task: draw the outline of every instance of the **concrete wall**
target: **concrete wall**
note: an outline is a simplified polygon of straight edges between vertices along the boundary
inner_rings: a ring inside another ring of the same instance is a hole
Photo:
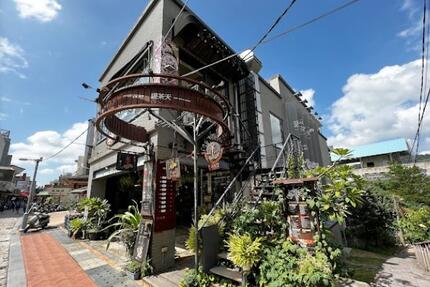
[[[291,133],[299,137],[303,146],[305,159],[309,160],[320,165],[323,165],[321,146],[320,147],[319,130],[321,125],[318,120],[314,117],[310,111],[308,111],[306,106],[300,102],[294,94],[294,92],[280,75],[277,75],[269,80],[269,82],[285,99],[284,101],[285,105],[285,129],[287,133]]]
[[[327,145],[327,141],[325,137],[319,133],[319,141],[321,153],[322,160],[322,164],[323,166],[327,166],[331,164],[330,150],[329,149]]]
[[[100,81],[102,85],[106,84],[112,77],[116,73],[136,55],[147,42],[152,41],[156,43],[161,39],[163,16],[163,7],[164,1],[160,0],[151,0],[134,27],[124,41],[103,74],[100,78]]]
[[[389,170],[389,165],[385,165],[383,166],[379,166],[371,168],[361,168],[353,169],[353,172],[358,175],[362,176],[368,179],[376,179],[383,178]],[[422,162],[417,162],[415,165],[419,168],[423,170],[429,177],[430,175],[430,161],[426,161]],[[411,167],[415,164],[412,163],[407,163],[402,166]]]
[[[0,166],[9,166],[11,162],[11,156],[8,155],[10,144],[10,138],[2,134],[0,134]]]
[[[325,138],[320,135],[319,130],[321,125],[319,122],[294,95],[292,90],[284,80],[278,74],[267,82],[260,77],[259,80],[262,117],[262,124],[264,132],[265,145],[272,143],[272,132],[270,120],[270,113],[282,120],[283,134],[284,141],[290,132],[299,137],[303,146],[305,158],[312,162],[311,164],[326,165],[330,163],[330,159],[328,149]],[[275,160],[277,153],[273,147],[265,147],[267,162],[265,167],[271,167]],[[297,125],[302,122],[303,129]]]
[[[278,118],[281,119],[283,127],[283,141],[288,134],[285,129],[285,107],[284,102],[282,97],[274,91],[268,83],[261,78],[259,78],[260,93],[261,107],[261,114],[262,122],[264,133],[264,139],[265,145],[274,144],[272,140],[272,129],[270,119],[270,114],[272,114]],[[277,153],[276,148],[269,146],[264,148],[265,157],[265,163],[263,160],[263,168],[268,168],[272,166],[276,159]]]

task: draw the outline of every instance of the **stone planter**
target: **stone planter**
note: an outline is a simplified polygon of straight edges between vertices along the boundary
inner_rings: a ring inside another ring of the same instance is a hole
[[[132,280],[140,280],[141,278],[141,274],[140,270],[133,272],[127,270],[126,273],[127,273],[127,277]]]
[[[219,252],[219,247],[221,239],[219,232],[218,225],[212,225],[203,227],[200,232],[202,243],[202,249],[199,255],[200,257],[200,262],[203,268],[203,272],[208,272],[213,267],[217,265],[218,259],[217,255]]]
[[[98,240],[99,236],[99,232],[97,231],[87,231],[88,239],[91,240]]]

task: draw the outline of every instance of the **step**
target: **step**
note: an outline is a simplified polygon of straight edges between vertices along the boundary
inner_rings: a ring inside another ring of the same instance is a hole
[[[267,196],[274,196],[274,193],[272,192],[265,192],[261,193],[261,195],[262,197]],[[252,196],[256,197],[260,196],[260,193],[258,192],[254,192],[256,193],[252,193]]]
[[[228,253],[226,252],[220,252],[222,253],[218,253],[217,256],[219,259],[228,260],[229,260],[228,257]]]
[[[229,279],[238,283],[242,283],[242,275],[240,271],[225,267],[221,266],[217,266],[210,269],[210,272],[221,277]]]
[[[275,187],[272,185],[268,185],[266,186],[254,186],[254,189],[264,189],[262,188],[268,189],[272,189]]]

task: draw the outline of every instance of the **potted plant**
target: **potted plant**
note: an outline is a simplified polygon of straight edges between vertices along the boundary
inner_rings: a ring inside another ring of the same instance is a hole
[[[127,264],[126,269],[127,273],[129,278],[133,280],[139,280],[141,277],[141,264],[138,262],[134,260],[132,260]]]
[[[153,268],[150,261],[152,260],[148,259],[144,261],[141,266],[141,277],[143,277],[148,276],[153,274]]]
[[[72,237],[75,239],[80,237],[81,239],[85,238],[87,223],[83,218],[76,218],[70,221],[70,229],[72,233]]]
[[[85,210],[87,215],[86,219],[87,221],[86,231],[85,234],[89,240],[96,240],[100,237],[100,234],[105,224],[107,215],[110,210],[110,205],[107,200],[105,200],[98,198],[85,198],[80,201],[77,206],[77,209],[81,211],[81,212]]]
[[[87,227],[87,230],[86,230],[88,237],[89,240],[97,240],[99,237],[99,233],[100,231],[97,225],[92,222],[90,222]]]
[[[224,231],[224,223],[222,222],[223,214],[223,210],[218,210],[210,217],[207,215],[202,215],[200,219],[198,224],[200,228],[199,235],[199,243],[200,263],[204,272],[209,272],[209,270],[217,264],[218,260],[217,254],[219,253],[219,246],[221,242],[221,236]],[[185,244],[188,250],[195,252],[196,248],[196,228],[193,226],[190,227],[188,239]]]
[[[107,244],[106,249],[108,249],[112,241],[116,240],[120,240],[125,246],[127,250],[130,257],[132,256],[134,246],[140,223],[142,218],[137,204],[134,200],[134,204],[128,207],[128,211],[122,214],[118,214],[113,217],[109,220],[111,222],[117,220],[102,230],[111,229],[115,229],[115,231],[111,234],[107,240]]]
[[[243,286],[247,286],[247,277],[251,270],[256,264],[260,259],[263,238],[259,237],[254,239],[248,234],[241,235],[231,234],[227,242],[228,252],[228,257],[234,264],[242,269],[243,279]]]

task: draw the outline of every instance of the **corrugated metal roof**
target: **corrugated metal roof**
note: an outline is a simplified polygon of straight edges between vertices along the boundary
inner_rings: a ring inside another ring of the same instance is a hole
[[[402,138],[397,139],[389,140],[370,144],[358,146],[351,148],[352,154],[349,158],[360,158],[373,156],[393,153],[400,152],[408,152],[409,148],[406,140]],[[338,156],[332,154],[330,158],[334,161],[338,159]]]

